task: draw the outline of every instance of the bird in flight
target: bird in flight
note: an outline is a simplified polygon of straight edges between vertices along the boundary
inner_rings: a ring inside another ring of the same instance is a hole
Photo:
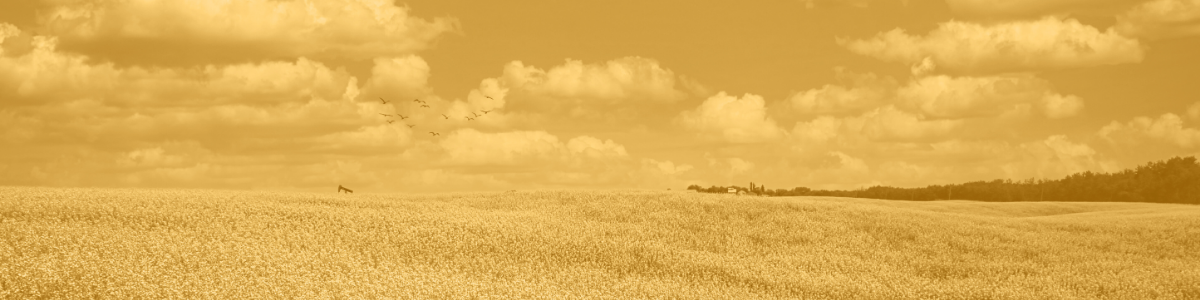
[[[489,110],[482,110],[480,111],[485,113],[485,115],[491,111]]]
[[[379,113],[380,115],[387,116],[392,116],[388,114]]]
[[[489,96],[484,96],[489,99],[495,100],[495,99]]]
[[[427,103],[423,101],[418,99],[414,99],[413,101],[419,103],[423,103],[421,104]]]
[[[388,102],[382,98],[381,97],[379,98],[383,103],[384,104],[388,104]]]
[[[473,120],[475,119],[470,117],[465,117],[468,121]]]
[[[397,117],[398,115],[401,119],[402,120],[409,118],[410,117],[408,117],[401,115],[397,114]]]
[[[437,136],[441,134],[434,132],[429,132],[432,136]]]
[[[421,107],[428,108],[431,106],[425,105],[421,105]]]
[[[387,120],[388,125],[389,124],[391,124],[395,121],[393,120]]]
[[[416,127],[415,126],[415,125],[406,125],[410,128]]]
[[[478,118],[479,116],[477,113],[473,112],[471,113],[476,117],[474,118]]]
[[[443,119],[449,119],[448,116],[447,116],[444,114],[441,115],[445,118]]]

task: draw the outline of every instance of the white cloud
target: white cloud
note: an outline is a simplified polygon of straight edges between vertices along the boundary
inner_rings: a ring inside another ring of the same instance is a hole
[[[364,88],[364,95],[368,97],[364,101],[378,101],[379,97],[393,102],[391,106],[410,105],[413,98],[419,98],[431,93],[428,83],[431,72],[430,67],[426,61],[420,57],[413,55],[399,57],[387,57],[375,58],[370,77]]]
[[[309,1],[283,0],[207,1],[151,1],[81,0],[65,2],[59,1],[40,18],[43,28],[70,43],[96,43],[100,42],[137,43],[141,47],[158,47],[164,50],[192,50],[175,56],[210,55],[214,52],[235,56],[257,54],[273,57],[310,56],[362,59],[409,54],[427,47],[435,37],[458,28],[456,21],[451,19],[436,19],[429,21],[410,16],[408,8],[397,6],[390,0],[343,0]]]
[[[1111,143],[1126,147],[1144,147],[1154,145],[1167,145],[1180,148],[1188,149],[1200,147],[1200,129],[1184,127],[1182,118],[1175,114],[1167,113],[1156,118],[1138,117],[1126,123],[1113,122],[1100,129],[1097,134],[1101,138]]]
[[[651,159],[642,159],[646,169],[652,170],[663,175],[668,175],[670,176],[679,175],[695,168],[691,165],[687,164],[678,164],[671,161],[662,161]]]
[[[805,122],[796,123],[791,133],[795,140],[807,143],[815,143],[820,144],[838,140],[866,139],[876,141],[913,141],[935,139],[945,137],[962,124],[962,120],[931,120],[919,114],[909,113],[890,105],[874,109],[859,116],[839,118],[824,116]]]
[[[152,107],[190,107],[237,103],[242,104],[270,105],[282,103],[301,102],[311,98],[340,99],[353,80],[346,72],[333,70],[323,64],[302,58],[289,62],[267,62],[171,69],[165,68],[118,67],[111,63],[93,63],[85,56],[57,51],[57,38],[36,37],[31,41],[33,50],[20,56],[0,56],[0,91],[0,95],[15,100],[0,102],[1,105],[60,103],[88,99],[125,106]]]
[[[1008,154],[1002,154],[1003,159],[994,163],[993,168],[1003,172],[996,177],[1019,180],[1029,178],[1057,179],[1073,174],[1087,171],[1096,172],[1113,172],[1119,169],[1116,162],[1087,144],[1072,141],[1064,135],[1053,135],[1044,139],[1022,143],[1011,147],[1001,148]]]
[[[578,60],[567,60],[564,64],[544,70],[515,61],[507,65],[502,76],[498,78],[503,88],[522,93],[521,99],[509,100],[514,107],[526,106],[530,109],[553,112],[565,112],[576,114],[592,109],[603,108],[611,108],[616,105],[659,104],[679,101],[688,95],[677,84],[678,78],[673,72],[660,66],[655,60],[638,57],[626,57],[599,64],[586,64]]]
[[[1048,118],[1061,118],[1076,115],[1083,107],[1082,101],[1079,97],[1071,95],[1063,95],[1052,92],[1047,81],[1031,76],[952,77],[943,75],[920,78],[899,89],[897,99],[899,106],[911,111],[917,111],[932,117],[941,118],[995,117],[1033,106],[1038,107]]]
[[[1048,94],[1042,98],[1041,106],[1045,115],[1050,118],[1055,119],[1069,117],[1076,115],[1082,110],[1084,105],[1082,100],[1079,96],[1072,95]]]
[[[467,128],[456,130],[438,142],[446,156],[444,164],[455,166],[538,166],[542,168],[552,168],[558,165],[565,165],[575,167],[596,167],[596,163],[610,162],[616,160],[624,160],[630,158],[624,146],[609,140],[603,140],[588,136],[579,136],[562,143],[556,136],[544,131],[517,131],[490,133],[481,132],[474,129]]]
[[[1115,27],[1120,32],[1126,35],[1144,38],[1168,38],[1200,35],[1200,0],[1156,0],[1144,2],[1117,16],[1117,23]]]
[[[1139,62],[1143,59],[1145,49],[1137,40],[1126,37],[1111,29],[1102,31],[1074,20],[1048,17],[1037,20],[1004,22],[988,25],[958,21],[941,22],[937,28],[923,36],[910,35],[900,28],[878,34],[874,37],[861,40],[838,38],[837,42],[854,53],[874,57],[885,61],[909,64],[921,63],[925,58],[930,58],[940,70],[962,73],[992,73],[1052,69],[1058,69]]]
[[[1032,17],[1046,15],[1054,15],[1073,12],[1073,11],[1099,8],[1104,9],[1119,7],[1144,0],[1005,0],[1001,1],[991,0],[945,0],[951,11],[958,15],[973,17],[1000,18],[1013,18]]]
[[[856,130],[875,140],[917,140],[944,136],[961,124],[961,120],[929,120],[923,115],[908,113],[891,106],[886,106],[866,113],[859,117],[849,118],[845,129]]]
[[[869,73],[865,74],[855,74],[840,67],[835,69],[836,76],[841,85],[828,84],[818,89],[812,89],[794,94],[788,100],[792,108],[803,114],[831,114],[860,113],[876,107],[893,97],[897,84],[894,79]]]
[[[564,152],[564,146],[556,136],[543,131],[523,131],[492,133],[486,133],[471,129],[459,129],[437,143],[444,149],[447,156],[447,163],[451,165],[519,165],[539,162],[544,163],[561,159]]]
[[[781,137],[786,133],[777,126],[775,122],[767,117],[764,99],[760,96],[749,94],[739,97],[731,96],[722,92],[707,99],[695,109],[680,113],[675,119],[678,124],[699,134],[704,138],[720,140],[735,143],[752,143],[770,141]]]
[[[728,158],[727,161],[730,167],[730,172],[733,174],[738,174],[747,172],[754,168],[755,164],[741,158]]]

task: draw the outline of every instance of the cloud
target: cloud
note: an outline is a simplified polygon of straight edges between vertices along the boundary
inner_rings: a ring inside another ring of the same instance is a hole
[[[353,78],[343,71],[335,71],[321,63],[302,58],[287,62],[281,61],[169,69],[163,68],[119,67],[111,63],[93,63],[85,56],[63,52],[57,49],[57,38],[38,36],[29,41],[33,50],[19,56],[0,56],[0,95],[14,100],[2,102],[0,106],[58,103],[90,99],[124,107],[191,107],[227,104],[269,105],[300,102],[310,98],[338,99],[342,97]]]
[[[949,72],[979,74],[1071,68],[1141,62],[1145,49],[1137,40],[1126,37],[1111,29],[1101,31],[1072,19],[1062,19],[1055,17],[1046,17],[1038,20],[1005,22],[988,25],[958,21],[944,22],[924,36],[913,36],[898,28],[867,39],[856,39],[838,38],[837,43],[853,52],[890,62],[909,64],[921,63],[927,58],[932,59],[938,69]]]
[[[794,140],[809,145],[860,139],[876,141],[916,141],[934,139],[948,136],[952,131],[964,123],[960,120],[930,120],[922,115],[909,113],[890,105],[874,109],[859,116],[838,118],[829,116],[824,116],[805,122],[797,122],[791,132]]]
[[[733,143],[754,143],[770,141],[782,137],[786,132],[780,129],[775,122],[767,117],[764,99],[759,95],[748,94],[738,97],[727,95],[724,91],[705,100],[695,109],[682,112],[675,118],[675,122],[683,127],[696,133],[704,139],[715,140],[721,140]]]
[[[498,166],[541,169],[554,169],[564,167],[590,169],[602,168],[604,164],[616,161],[627,161],[630,157],[624,146],[609,140],[603,140],[589,136],[579,136],[562,143],[556,136],[544,131],[517,131],[490,133],[481,132],[474,129],[467,128],[454,131],[438,142],[445,155],[444,165],[462,167],[493,167]]]
[[[1052,135],[1041,141],[1026,143],[1019,145],[1021,156],[1001,167],[1009,178],[1033,177],[1042,178],[1057,178],[1087,171],[1100,172],[1112,172],[1118,169],[1113,161],[1106,159],[1089,145],[1072,141],[1064,135]]]
[[[849,7],[862,9],[880,5],[881,4],[897,4],[907,6],[910,2],[910,0],[798,0],[806,9],[829,9]]]
[[[419,56],[409,55],[400,57],[385,57],[375,58],[370,77],[364,89],[366,101],[377,101],[377,98],[390,98],[392,105],[411,104],[410,99],[424,96],[431,93],[428,85],[431,69],[427,62]]]
[[[671,161],[662,161],[651,159],[642,159],[646,169],[654,171],[661,174],[670,176],[679,175],[694,169],[693,165],[687,164],[677,164]]]
[[[802,163],[783,162],[771,164],[778,167],[758,171],[778,177],[792,178],[789,182],[805,182],[808,187],[834,189],[853,189],[875,185],[908,186],[923,186],[931,184],[958,183],[978,180],[1042,178],[1058,178],[1082,171],[1105,172],[1117,171],[1120,166],[1115,160],[1085,143],[1074,141],[1064,135],[1053,135],[1047,137],[1014,143],[1005,141],[952,139],[929,143],[918,143],[841,139],[841,143],[829,144],[822,147],[809,147],[793,154],[789,160]]]
[[[854,74],[838,68],[839,85],[826,85],[820,88],[796,93],[788,99],[791,108],[802,115],[839,116],[851,116],[890,106],[922,118],[951,120],[972,119],[1020,119],[1029,112],[1036,111],[1049,118],[1063,118],[1077,115],[1083,109],[1083,100],[1078,96],[1055,93],[1048,81],[1029,75],[975,76],[955,76],[941,75],[917,77],[904,84],[897,83],[894,79],[873,74]]]
[[[1034,107],[1042,111],[1045,116],[1052,118],[1062,118],[1075,115],[1082,110],[1083,104],[1079,97],[1072,95],[1063,95],[1052,92],[1049,83],[1042,79],[1027,75],[976,77],[955,77],[940,75],[919,78],[901,88],[896,92],[899,105],[907,110],[920,112],[930,117],[956,119],[978,117],[995,117]]]
[[[389,0],[330,0],[326,1],[266,0],[226,1],[151,1],[81,0],[54,2],[39,19],[42,29],[61,38],[68,44],[102,56],[113,56],[133,62],[149,60],[237,61],[241,58],[318,57],[356,59],[369,59],[379,56],[401,56],[425,49],[438,35],[457,30],[457,20],[437,18],[430,21],[411,16],[407,7],[399,7]],[[130,47],[153,51],[139,51],[137,55],[120,55],[121,51]],[[146,55],[140,53],[163,53]]]
[[[687,97],[707,93],[707,89],[698,83],[661,66],[656,60],[632,56],[615,59],[600,63],[590,63],[568,59],[563,64],[544,69],[514,61],[506,65],[501,76],[482,80],[479,87],[470,91],[465,99],[452,100],[443,110],[449,115],[468,115],[485,110],[493,111],[481,123],[487,123],[496,128],[509,128],[513,126],[536,127],[550,123],[569,124],[576,129],[591,130],[597,128],[613,129],[637,126],[657,120],[655,116],[676,111]]]
[[[229,188],[309,189],[339,183],[356,189],[422,191],[582,187],[648,187],[677,186],[694,167],[684,163],[635,157],[614,140],[585,135],[562,139],[543,130],[504,130],[506,119],[516,118],[502,111],[509,101],[529,101],[531,97],[579,97],[582,107],[612,106],[616,112],[629,106],[679,103],[689,92],[675,88],[680,78],[651,60],[632,58],[591,65],[566,65],[529,78],[518,86],[502,77],[487,79],[464,100],[448,101],[433,93],[428,84],[432,68],[422,57],[411,55],[373,57],[370,75],[361,83],[341,68],[332,68],[321,62],[304,58],[195,66],[152,66],[122,65],[59,49],[59,37],[32,36],[12,26],[0,26],[5,51],[0,57],[0,144],[10,156],[0,157],[0,180],[11,184]],[[443,119],[439,114],[477,112],[495,109],[479,122]],[[389,124],[383,114],[405,113],[408,119]],[[413,108],[411,98],[423,98],[432,108]],[[696,90],[696,83],[683,82],[683,90]],[[445,137],[426,136],[425,131],[441,131]],[[399,181],[426,184],[421,186],[396,185]],[[392,101],[383,105],[378,96]]]
[[[879,106],[894,96],[898,84],[893,78],[880,76],[872,73],[860,74],[853,73],[839,66],[835,71],[837,80],[843,85],[828,84],[818,89],[812,89],[794,94],[787,100],[795,111],[805,114],[819,114],[823,115],[834,114],[860,113]]]
[[[978,0],[945,0],[951,11],[960,16],[988,18],[1021,18],[1066,13],[1077,11],[1101,9],[1110,9],[1117,8],[1144,0],[1010,0],[1000,1]]]
[[[526,108],[530,109],[556,112],[581,113],[589,108],[611,107],[620,105],[666,103],[673,103],[681,100],[688,95],[676,84],[680,81],[673,71],[664,68],[655,60],[638,57],[625,57],[598,64],[586,64],[581,61],[568,59],[564,64],[544,70],[515,61],[506,65],[503,74],[499,79],[501,86],[525,95],[523,101],[510,101],[515,109]]]
[[[859,117],[849,118],[843,128],[863,134],[872,139],[879,140],[916,140],[945,135],[962,123],[958,120],[929,120],[922,115],[904,112],[892,106],[886,106],[866,113]]]
[[[1197,102],[1188,107],[1187,112],[1187,114],[1191,119],[1200,121],[1200,102]]]
[[[1156,39],[1180,37],[1200,35],[1200,0],[1155,0],[1142,3],[1123,13],[1116,16],[1117,20],[1116,29],[1123,34],[1134,37]]]
[[[460,166],[505,165],[509,166],[542,163],[563,159],[567,153],[565,145],[559,141],[557,137],[544,131],[526,131],[495,133],[485,133],[472,129],[460,129],[438,142],[447,155],[446,164]]]
[[[754,168],[755,164],[751,162],[745,160],[741,158],[735,158],[728,158],[727,161],[730,167],[730,172],[733,174],[738,174],[747,172]]]
[[[1101,138],[1110,143],[1126,147],[1143,147],[1151,145],[1170,146],[1186,149],[1200,148],[1200,129],[1184,127],[1182,118],[1176,114],[1168,113],[1155,118],[1138,117],[1124,123],[1114,121],[1100,129],[1096,134]]]

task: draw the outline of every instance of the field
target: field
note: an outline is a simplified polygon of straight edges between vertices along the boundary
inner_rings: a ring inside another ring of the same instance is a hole
[[[21,188],[0,186],[0,299],[51,298],[210,298],[233,299],[276,298],[465,298],[902,299],[1200,299],[1200,206],[1133,203],[990,203],[963,201],[916,202],[814,197],[763,198],[662,191],[554,191],[425,195],[354,195],[223,191]]]

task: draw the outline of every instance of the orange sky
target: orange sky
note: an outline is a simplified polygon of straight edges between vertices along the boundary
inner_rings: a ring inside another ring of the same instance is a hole
[[[24,185],[326,190],[339,184],[367,192],[425,192],[524,189],[622,188],[679,189],[689,185],[765,184],[770,188],[855,188],[874,185],[912,186],[1004,178],[1057,178],[1080,171],[1116,171],[1154,160],[1200,154],[1200,0],[957,0],[923,1],[819,0],[745,2],[643,1],[568,1],[212,0],[45,0],[0,2],[0,185]]]

